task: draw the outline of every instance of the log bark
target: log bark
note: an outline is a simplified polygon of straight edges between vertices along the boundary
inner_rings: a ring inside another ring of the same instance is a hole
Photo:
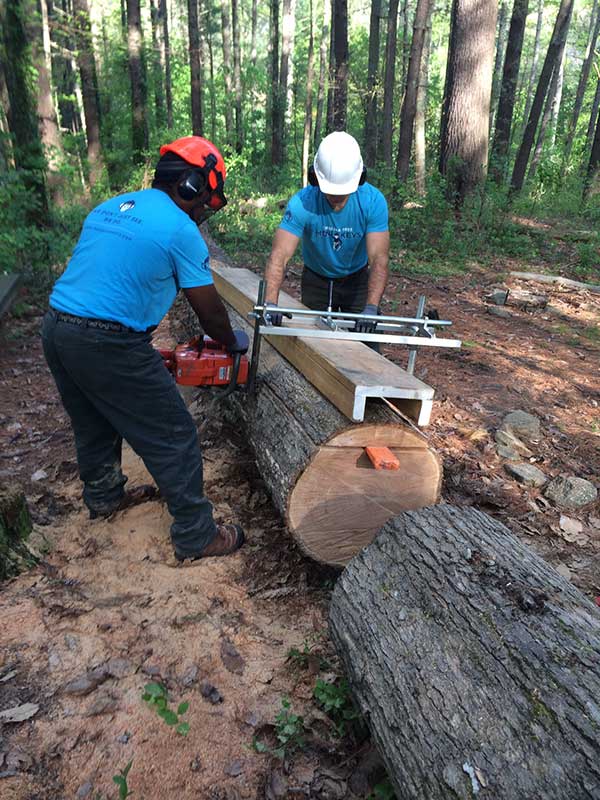
[[[14,486],[0,485],[0,581],[5,580],[32,566],[36,563],[36,559],[27,547],[26,541],[31,532],[32,526],[24,493]]]
[[[276,351],[267,341],[262,341],[256,394],[252,398],[242,391],[235,392],[226,405],[226,413],[239,430],[243,430],[255,455],[258,469],[270,492],[275,506],[284,518],[292,535],[303,552],[318,561],[342,567],[363,547],[370,542],[377,531],[389,518],[408,508],[417,508],[438,502],[442,475],[440,460],[421,433],[404,424],[385,406],[368,407],[364,423],[356,424],[343,414]],[[401,462],[398,470],[375,470],[364,451],[370,445],[388,446]],[[185,315],[184,330],[175,332],[177,338],[188,338],[197,333],[197,321],[191,311]],[[232,326],[252,333],[249,321],[228,307]],[[211,262],[230,266],[220,250],[211,245]]]
[[[501,800],[582,800],[600,797],[600,670],[600,610],[558,573],[513,536],[506,527],[476,509],[443,505],[405,513],[387,523],[373,543],[350,563],[335,587],[330,612],[330,629],[356,697],[384,759],[398,798],[432,800],[481,796]]]

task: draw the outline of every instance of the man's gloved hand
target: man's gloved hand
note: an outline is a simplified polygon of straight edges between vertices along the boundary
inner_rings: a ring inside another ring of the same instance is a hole
[[[377,324],[375,321],[363,320],[357,320],[354,331],[362,333],[374,333],[376,329]],[[377,306],[372,304],[367,304],[361,313],[367,315],[378,315],[379,311]]]
[[[244,331],[240,330],[232,330],[236,340],[234,344],[227,346],[227,351],[233,354],[237,353],[244,354],[248,351],[249,345],[249,337]]]
[[[264,318],[267,325],[277,326],[275,327],[281,326],[282,322],[282,314],[276,311],[277,307],[277,303],[266,303],[267,310],[264,315]]]

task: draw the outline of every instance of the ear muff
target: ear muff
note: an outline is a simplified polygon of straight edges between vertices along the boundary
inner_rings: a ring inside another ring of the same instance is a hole
[[[367,171],[366,167],[363,167],[363,168],[360,179],[359,180],[359,186],[364,184],[366,182],[367,178]]]
[[[207,176],[205,170],[199,168],[186,170],[183,174],[177,186],[177,191],[180,197],[186,201],[190,201],[200,197],[206,191],[207,183]]]

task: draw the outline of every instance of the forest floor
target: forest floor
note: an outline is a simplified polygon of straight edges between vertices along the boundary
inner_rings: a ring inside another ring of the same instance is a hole
[[[335,685],[334,698],[349,703],[327,635],[328,599],[336,574],[300,556],[273,509],[242,438],[215,417],[203,434],[206,490],[220,520],[244,520],[249,542],[237,555],[181,567],[173,560],[168,538],[169,516],[161,501],[146,502],[103,520],[90,521],[82,508],[71,431],[42,355],[38,334],[42,308],[31,305],[25,313],[5,319],[0,332],[0,481],[14,481],[24,487],[35,524],[34,541],[48,550],[40,566],[5,584],[0,591],[0,711],[32,702],[37,708],[31,719],[0,728],[0,794],[4,800],[62,800],[119,797],[112,777],[132,762],[127,784],[139,800],[232,800],[236,798],[343,798],[386,797],[384,789],[372,794],[382,776],[364,733],[350,722],[342,732],[314,696],[315,685]],[[541,284],[525,284],[507,275],[510,270],[540,271],[540,265],[503,259],[490,266],[471,265],[467,273],[437,279],[393,273],[383,311],[412,315],[422,292],[463,343],[463,349],[418,353],[415,374],[437,389],[432,421],[425,433],[444,461],[443,502],[478,507],[500,520],[591,598],[600,594],[600,503],[579,511],[562,511],[544,497],[543,490],[524,486],[509,475],[493,438],[506,413],[519,409],[539,417],[542,430],[527,459],[551,477],[566,473],[598,483],[600,472],[600,295]],[[180,720],[190,723],[188,736],[177,735],[142,698],[145,684],[164,684],[174,711],[182,700],[190,703]],[[536,311],[504,306],[500,317],[483,297],[499,285],[546,293],[550,305]],[[126,471],[133,486],[148,482],[144,467],[130,451],[125,453]],[[255,750],[251,742],[274,749],[276,733],[285,739],[285,758]],[[285,289],[298,295],[299,268],[294,267]],[[200,420],[203,396],[190,407]],[[402,365],[407,356],[385,353]]]

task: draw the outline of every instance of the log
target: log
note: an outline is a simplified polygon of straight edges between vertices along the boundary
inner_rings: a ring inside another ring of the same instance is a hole
[[[0,582],[14,576],[37,563],[37,559],[28,548],[26,542],[31,532],[32,528],[30,517],[25,497],[22,491],[16,487],[0,484]]]
[[[593,293],[600,293],[600,285],[587,283],[565,278],[561,276],[554,276],[542,274],[516,271],[511,271],[510,275],[525,281],[544,283],[551,283],[577,290],[586,291]]]
[[[356,425],[342,413],[265,340],[262,344],[255,396],[238,391],[227,401],[226,413],[237,428],[243,430],[254,453],[259,471],[294,539],[305,554],[322,563],[343,567],[369,541],[387,520],[402,511],[436,503],[439,499],[442,473],[441,462],[421,432],[404,423],[385,405],[367,405],[364,422]],[[376,470],[364,451],[367,446],[388,446],[401,463],[398,470]],[[182,303],[177,316],[182,328],[173,332],[180,341],[197,333],[197,319]],[[249,322],[228,305],[232,326],[252,332]],[[207,393],[202,389],[199,402],[207,402]]]
[[[478,797],[499,800],[582,800],[600,797],[600,610],[558,573],[513,536],[506,527],[476,509],[439,506],[404,513],[387,523],[372,544],[352,561],[335,585],[330,611],[330,629],[359,706],[367,720],[399,799],[443,800]]]

